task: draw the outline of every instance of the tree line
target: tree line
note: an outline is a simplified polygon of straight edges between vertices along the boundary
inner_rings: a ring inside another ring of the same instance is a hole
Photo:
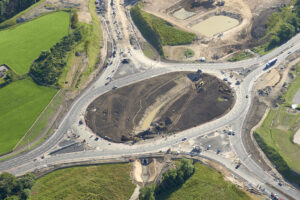
[[[31,190],[31,189],[35,183],[36,178],[33,174],[29,173],[26,174],[22,177],[18,178],[13,175],[6,172],[3,172],[0,176],[0,200],[25,200],[30,196]]]
[[[192,160],[184,159],[182,159],[177,167],[168,171],[164,173],[161,181],[160,184],[156,185],[155,184],[148,186],[146,186],[140,189],[139,200],[154,200],[160,195],[167,192],[173,191],[177,189],[191,176],[192,176],[195,170]]]
[[[22,11],[29,7],[35,3],[39,1],[40,0],[0,0],[0,23],[12,17]]]

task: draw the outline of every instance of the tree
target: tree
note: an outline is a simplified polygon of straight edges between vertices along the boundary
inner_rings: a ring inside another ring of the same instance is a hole
[[[31,189],[35,182],[35,177],[32,173],[28,173],[26,174],[18,180],[20,185],[22,189]]]
[[[18,196],[14,195],[12,196],[7,197],[3,200],[20,200],[20,198]]]
[[[186,179],[190,177],[194,172],[194,166],[192,162],[192,160],[184,159],[181,160],[181,165],[180,170],[183,171],[184,177],[184,179]]]
[[[17,188],[18,185],[17,180],[15,176],[6,172],[3,172],[0,176],[0,199],[4,199],[8,196],[16,192]]]
[[[282,43],[288,40],[293,36],[294,36],[296,32],[295,31],[295,27],[292,25],[288,23],[285,23],[280,26],[280,30],[278,32],[278,34],[277,34],[280,39],[280,40]]]
[[[163,180],[161,184],[162,188],[166,189],[172,187],[176,186],[177,170],[178,169],[171,169],[171,170],[163,174]]]
[[[267,49],[270,49],[268,50],[272,49],[280,44],[280,39],[277,35],[273,35],[271,38],[269,43]]]
[[[140,189],[139,200],[155,200],[155,194],[154,196],[155,187],[156,187],[154,184],[150,186],[146,186]]]
[[[21,200],[25,200],[29,198],[31,192],[30,189],[24,189],[21,193],[20,198],[21,196]]]

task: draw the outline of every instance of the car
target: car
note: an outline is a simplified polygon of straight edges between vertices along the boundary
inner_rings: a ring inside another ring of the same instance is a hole
[[[105,85],[106,86],[110,83],[108,82],[106,82]]]
[[[100,139],[97,137],[96,136],[95,141],[98,141]]]
[[[248,95],[246,95],[246,98],[248,98]]]
[[[185,137],[181,139],[183,140],[181,141],[184,141],[188,139]]]
[[[229,79],[225,78],[224,77],[223,81],[227,81]]]
[[[113,90],[117,89],[117,87],[115,86],[113,86],[112,89]]]
[[[219,154],[221,151],[219,148],[216,153],[217,154]]]

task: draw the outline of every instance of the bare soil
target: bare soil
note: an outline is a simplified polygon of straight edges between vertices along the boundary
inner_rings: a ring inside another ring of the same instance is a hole
[[[278,10],[278,8],[287,4],[292,0],[268,0],[264,1],[258,0],[235,0],[225,1],[224,6],[217,6],[215,2],[207,0],[166,0],[162,1],[156,0],[143,0],[144,4],[143,9],[148,12],[164,19],[168,21],[177,27],[183,30],[195,33],[197,36],[197,40],[190,45],[186,45],[183,47],[193,49],[195,52],[195,56],[191,60],[198,60],[202,57],[206,57],[206,60],[220,60],[227,59],[227,55],[262,44],[264,41],[259,39],[264,36],[265,30],[265,25],[267,20],[272,13]],[[218,36],[218,34],[211,37],[208,37],[192,29],[192,26],[214,15],[222,15],[224,14],[230,17],[238,18],[240,22],[239,25],[224,32]],[[178,55],[181,51],[182,46],[167,46],[163,48],[169,60],[186,60],[183,55]],[[195,14],[185,19],[179,19],[173,16],[175,12],[183,8],[187,11],[196,13]],[[177,52],[175,57],[172,52]]]
[[[17,19],[17,22],[21,22],[30,20],[40,16],[44,14],[52,12],[58,10],[69,8],[73,8],[78,9],[78,18],[80,22],[91,23],[92,19],[89,10],[89,6],[88,8],[89,1],[87,0],[45,0],[45,1],[41,3],[37,6]]]
[[[195,81],[191,81],[190,77],[197,73],[181,72],[176,72],[160,76],[141,82],[111,91],[99,97],[89,105],[85,116],[86,122],[93,132],[106,139],[116,142],[123,142],[135,140],[151,138],[163,134],[168,134],[184,130],[212,120],[222,115],[232,107],[234,100],[232,93],[229,87],[222,81],[213,76],[206,74],[201,74],[200,79]]]
[[[267,163],[265,162],[264,158],[261,154],[257,147],[256,143],[253,140],[251,131],[254,126],[258,124],[264,115],[266,111],[267,107],[267,105],[259,101],[257,97],[254,100],[253,105],[249,114],[248,117],[246,124],[244,128],[244,134],[243,141],[246,148],[250,156],[252,154],[252,158],[257,161],[264,170],[268,171],[272,170],[271,169]]]

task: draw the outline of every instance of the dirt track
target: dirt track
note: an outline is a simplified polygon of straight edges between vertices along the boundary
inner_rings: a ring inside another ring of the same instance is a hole
[[[138,140],[138,138],[151,138],[158,134],[167,134],[187,129],[214,119],[218,117],[228,110],[233,104],[234,100],[229,87],[215,77],[203,73],[201,77],[198,81],[192,82],[187,76],[188,72],[176,72],[154,78],[119,89],[114,90],[101,96],[89,105],[86,115],[86,120],[87,124],[95,133],[104,138],[117,142],[125,142],[131,140]]]

